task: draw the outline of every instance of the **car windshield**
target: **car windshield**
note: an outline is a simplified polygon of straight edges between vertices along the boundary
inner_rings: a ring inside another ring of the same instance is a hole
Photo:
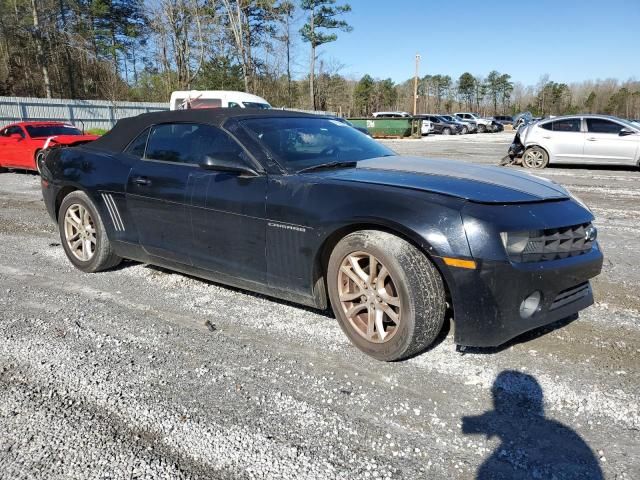
[[[256,138],[263,148],[286,168],[291,171],[297,171],[330,162],[345,162],[358,161],[378,157],[396,155],[393,151],[384,146],[357,130],[335,119],[299,117],[287,117],[267,118],[244,119],[241,124]]]
[[[59,135],[82,135],[82,132],[78,129],[72,126],[66,125],[42,125],[38,126],[28,125],[27,124],[26,129],[30,137],[34,138],[43,137],[47,137]]]
[[[254,102],[242,102],[245,108],[266,109],[271,109],[270,105],[266,103]]]

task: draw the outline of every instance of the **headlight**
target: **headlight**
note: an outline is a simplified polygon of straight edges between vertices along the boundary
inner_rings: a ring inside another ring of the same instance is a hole
[[[519,255],[523,253],[529,242],[530,238],[530,231],[524,231],[522,232],[501,232],[501,236],[503,244],[506,250],[508,255]]]

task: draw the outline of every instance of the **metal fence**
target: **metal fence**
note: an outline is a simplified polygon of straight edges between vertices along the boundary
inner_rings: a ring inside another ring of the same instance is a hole
[[[0,126],[9,123],[23,121],[65,121],[86,129],[98,128],[107,130],[113,127],[118,119],[149,112],[169,110],[168,103],[124,102],[115,102],[91,100],[48,99],[24,97],[0,97]]]

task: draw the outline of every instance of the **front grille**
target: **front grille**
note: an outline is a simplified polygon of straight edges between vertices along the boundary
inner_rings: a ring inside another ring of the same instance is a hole
[[[590,222],[573,226],[558,228],[547,229],[535,232],[530,232],[530,239],[521,256],[521,261],[526,262],[535,262],[553,260],[576,256],[589,252],[592,247],[593,241],[587,234],[587,230],[592,226]]]
[[[588,295],[590,291],[590,286],[588,282],[584,282],[584,283],[568,289],[564,290],[558,294],[552,303],[549,309],[551,311],[569,304],[584,297]]]

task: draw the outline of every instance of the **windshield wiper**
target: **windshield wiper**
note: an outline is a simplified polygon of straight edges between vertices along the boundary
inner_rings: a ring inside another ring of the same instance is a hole
[[[338,168],[342,168],[355,167],[358,162],[356,161],[333,161],[331,162],[323,163],[307,167],[300,170],[296,173],[301,173],[323,169]]]

